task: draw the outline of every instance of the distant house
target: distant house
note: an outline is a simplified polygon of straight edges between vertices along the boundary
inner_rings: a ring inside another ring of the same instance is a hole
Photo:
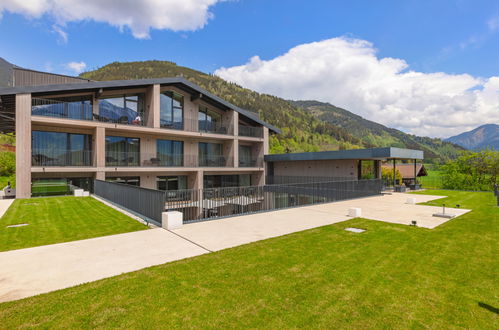
[[[403,183],[407,185],[414,183],[415,173],[417,177],[428,176],[427,171],[424,165],[420,163],[415,164],[409,163],[404,164],[396,164],[396,169],[401,173]],[[383,164],[382,167],[393,171],[393,164]]]

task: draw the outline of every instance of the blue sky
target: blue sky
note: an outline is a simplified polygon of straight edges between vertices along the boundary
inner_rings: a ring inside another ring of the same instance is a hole
[[[157,59],[173,60],[179,64],[210,72],[222,66],[239,65],[257,53],[262,59],[272,58],[299,44],[345,35],[367,40],[373,43],[382,57],[393,57],[405,59],[413,69],[425,72],[442,71],[450,73],[468,73],[480,76],[499,75],[499,33],[490,34],[487,22],[499,15],[499,1],[415,1],[411,0],[397,1],[326,1],[314,0],[306,2],[293,0],[241,0],[218,3],[209,10],[215,15],[203,28],[196,31],[151,30],[150,39],[142,40],[133,37],[128,29],[123,32],[105,23],[97,23],[92,21],[70,22],[64,29],[69,37],[65,44],[53,30],[54,20],[48,15],[35,19],[5,11],[0,22],[0,56],[20,65],[43,70],[49,64],[58,72],[64,72],[63,64],[72,61],[84,61],[90,69],[114,61]],[[473,38],[477,40],[464,47],[460,46]]]
[[[302,98],[310,95],[345,107],[370,119],[374,119],[409,132],[439,136],[483,123],[478,118],[498,110],[494,98],[492,106],[476,114],[476,119],[460,122],[449,122],[455,130],[446,129],[444,134],[439,129],[421,121],[405,124],[401,113],[398,119],[378,119],[383,110],[393,109],[385,96],[378,97],[377,103],[365,105],[368,96],[362,95],[363,102],[347,100],[342,96],[295,92],[291,95],[281,92],[289,87],[278,82],[265,82],[263,68],[279,67],[279,58],[295,47],[337,38],[350,40],[345,49],[351,52],[352,40],[360,40],[370,43],[359,48],[374,52],[374,59],[394,58],[407,64],[395,74],[398,79],[404,72],[411,71],[430,75],[440,71],[449,76],[444,94],[455,94],[454,75],[466,74],[473,77],[460,83],[464,99],[469,91],[486,89],[491,78],[499,75],[499,1],[437,0],[348,1],[244,0],[232,1],[202,0],[153,0],[129,1],[107,0],[108,6],[101,6],[99,1],[89,0],[78,4],[81,8],[65,8],[64,2],[57,0],[34,0],[31,7],[18,0],[3,0],[0,6],[0,56],[15,64],[31,68],[75,75],[81,69],[90,70],[114,61],[128,61],[153,59],[166,60],[206,72],[217,72],[223,77],[259,91],[272,93],[291,98]],[[252,56],[258,56],[258,70],[251,78],[247,73]],[[462,99],[456,102],[451,115],[463,110]],[[193,4],[181,13],[177,8],[182,2]],[[289,73],[289,79],[311,79]],[[334,51],[338,45],[333,43],[325,51]],[[470,107],[478,107],[479,101],[470,103]],[[321,74],[337,74],[337,71],[326,71]],[[235,68],[220,72],[219,68]],[[294,91],[304,87],[288,88]],[[237,71],[242,65],[245,72]],[[434,88],[429,86],[424,93]],[[68,66],[72,62],[81,64]]]

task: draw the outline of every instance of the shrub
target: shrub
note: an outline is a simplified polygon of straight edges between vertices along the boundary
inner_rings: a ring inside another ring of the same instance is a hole
[[[0,175],[5,176],[9,176],[14,174],[15,172],[15,153],[11,152],[3,151],[4,152],[0,152]]]

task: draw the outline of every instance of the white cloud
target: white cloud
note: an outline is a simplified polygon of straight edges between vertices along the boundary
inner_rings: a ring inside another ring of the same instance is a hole
[[[487,23],[489,30],[494,31],[498,29],[499,29],[499,17],[493,17],[495,18],[491,18]]]
[[[66,44],[68,41],[68,36],[67,32],[66,32],[59,26],[55,24],[52,27],[53,32],[57,34],[58,34],[61,43]]]
[[[122,30],[126,27],[130,29],[134,37],[142,39],[149,38],[150,29],[181,31],[193,31],[204,27],[213,15],[209,10],[212,5],[224,0],[83,0],[1,0],[0,5],[0,16],[5,11],[20,14],[30,18],[39,18],[46,14],[53,19],[58,27],[63,26],[67,23],[88,20],[107,23]]]
[[[86,67],[87,66],[85,62],[81,61],[82,62],[70,62],[65,65],[66,69],[70,70],[77,74],[78,74],[84,71]]]
[[[466,74],[426,73],[411,71],[407,63],[402,59],[377,57],[376,50],[369,41],[340,37],[296,46],[281,56],[268,60],[263,60],[256,56],[252,57],[245,65],[216,69],[215,74],[223,78],[260,92],[272,94],[289,99],[312,99],[331,103],[347,109],[368,119],[415,134],[442,137],[450,136],[486,123],[499,123],[499,77],[479,78]]]

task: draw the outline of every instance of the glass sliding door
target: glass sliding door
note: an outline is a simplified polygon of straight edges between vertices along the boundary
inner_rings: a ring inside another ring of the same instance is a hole
[[[92,166],[91,143],[91,135],[83,134],[77,134],[60,132],[32,131],[32,166]]]
[[[118,167],[123,166],[140,166],[140,139],[136,138],[121,137],[113,136],[106,136],[106,166],[114,166]]]
[[[157,140],[157,161],[159,166],[179,166],[177,167],[183,166],[184,155],[183,148],[183,141],[165,140]]]
[[[32,115],[41,116],[45,116],[62,118],[84,120],[92,120],[93,116],[92,100],[92,96],[88,95],[83,96],[63,97],[52,98],[54,97],[35,98],[37,97],[32,98]]]
[[[223,148],[222,144],[212,143],[208,143],[200,142],[198,145],[199,162],[199,166],[214,167],[222,167],[226,165],[225,158],[223,155]]]
[[[200,107],[198,114],[198,123],[199,131],[204,132],[214,133],[221,134],[226,134],[228,133],[226,128],[222,126],[222,116],[218,113],[210,110],[206,107]]]
[[[141,126],[145,125],[145,110],[144,102],[145,97],[143,93],[140,94],[112,96],[99,99],[99,115],[95,117],[100,121],[131,125],[137,125]]]
[[[256,166],[255,162],[252,158],[252,150],[251,146],[241,145],[239,147],[239,166],[242,167],[251,167]]]
[[[160,94],[160,126],[164,128],[182,130],[184,127],[183,104],[184,102],[182,95],[172,91],[167,91]]]

